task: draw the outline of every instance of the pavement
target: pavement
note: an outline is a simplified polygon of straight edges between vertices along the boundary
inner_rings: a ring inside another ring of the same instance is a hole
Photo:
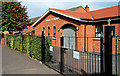
[[[2,64],[0,60],[0,69],[2,65],[2,74],[47,74],[45,75],[50,74],[53,75],[51,74],[62,76],[57,72],[55,71],[50,68],[49,68],[43,64],[39,62],[35,61],[35,60],[23,54],[18,51],[14,50],[3,45],[0,45],[0,50],[1,48],[0,53],[0,59],[2,60]],[[0,71],[1,73],[1,69]],[[35,76],[37,75],[33,75]]]

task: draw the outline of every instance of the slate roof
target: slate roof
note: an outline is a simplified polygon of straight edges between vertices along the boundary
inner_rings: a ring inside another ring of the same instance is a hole
[[[36,17],[34,18],[29,19],[31,24],[32,23],[33,23],[39,18],[41,17]]]
[[[80,8],[81,7],[83,6],[79,6],[77,7],[76,7],[68,9],[66,10],[73,11],[74,11]]]

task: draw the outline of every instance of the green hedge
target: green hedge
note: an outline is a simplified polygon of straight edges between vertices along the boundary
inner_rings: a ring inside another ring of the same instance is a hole
[[[42,42],[42,37],[34,36],[19,35],[18,36],[14,35],[15,36],[9,35],[8,34],[6,40],[7,38],[7,46],[19,51],[22,51],[20,52],[25,53],[29,56],[31,56],[39,60],[41,60],[41,51],[42,47],[41,44],[42,46],[41,40]],[[49,48],[52,43],[52,41],[49,37],[45,37],[45,60],[48,61],[50,60],[50,53]]]

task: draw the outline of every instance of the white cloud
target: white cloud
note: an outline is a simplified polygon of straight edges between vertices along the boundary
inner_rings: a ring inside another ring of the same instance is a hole
[[[81,6],[85,7],[87,4],[90,8],[90,12],[91,10],[95,10],[99,9],[113,6],[118,5],[118,2],[39,2],[41,1],[37,2],[34,0],[34,2],[28,2],[22,1],[22,5],[23,5],[27,6],[28,16],[30,16],[30,18],[32,18],[40,16],[47,11],[48,8],[53,8],[65,10],[71,8],[79,6]]]
[[[30,2],[119,2],[119,0],[19,0],[17,1]]]

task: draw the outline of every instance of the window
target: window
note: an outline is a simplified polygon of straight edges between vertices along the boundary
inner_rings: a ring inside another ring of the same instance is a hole
[[[103,35],[103,26],[101,25],[96,25],[95,28],[95,37],[102,37]]]
[[[50,36],[50,27],[48,27],[48,36]]]
[[[54,25],[54,38],[56,38],[56,27]]]
[[[43,26],[43,30],[45,34],[45,28]]]

